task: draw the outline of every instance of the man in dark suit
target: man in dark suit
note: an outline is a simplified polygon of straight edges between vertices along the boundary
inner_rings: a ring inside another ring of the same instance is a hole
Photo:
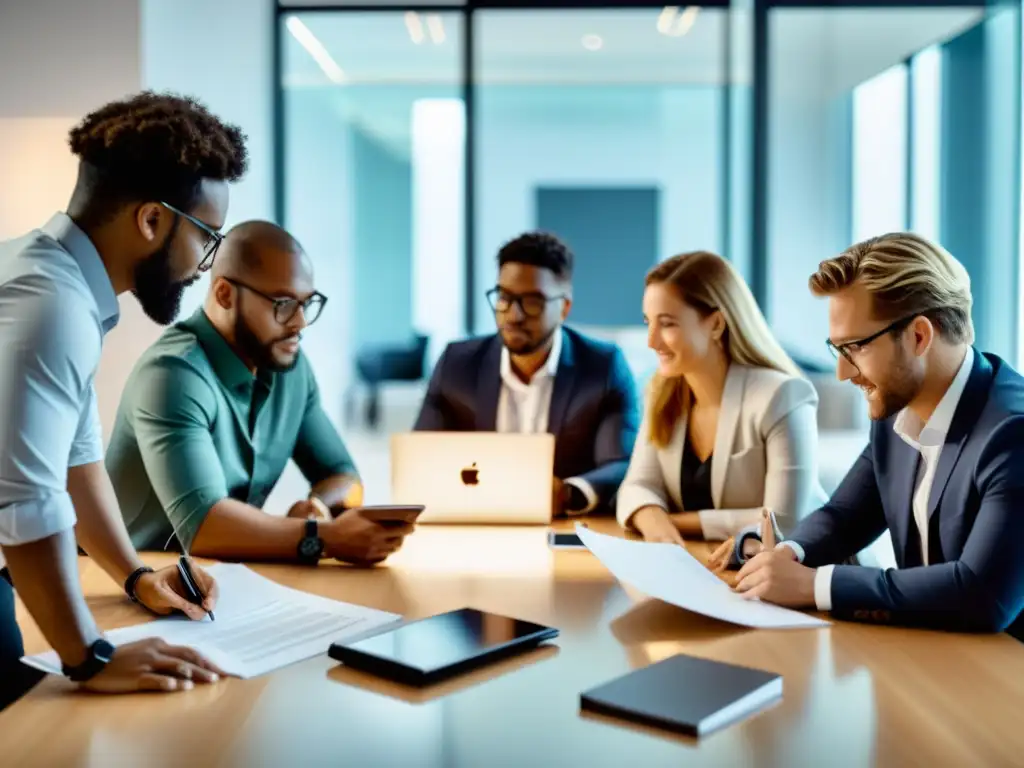
[[[739,593],[794,607],[816,607],[840,618],[966,631],[1001,632],[1024,638],[1024,559],[1019,552],[1024,536],[1024,378],[997,356],[974,350],[970,286],[966,270],[946,250],[913,234],[896,233],[869,240],[822,264],[810,281],[813,293],[830,298],[830,347],[837,357],[837,375],[863,388],[873,422],[869,443],[829,502],[802,521],[788,541],[769,547],[745,564],[736,578]],[[898,567],[890,570],[843,564],[888,529],[891,533]]]
[[[498,284],[487,293],[498,325],[498,334],[449,344],[436,365],[414,429],[421,431],[487,431],[532,433],[548,431],[556,435],[553,515],[613,510],[614,497],[625,474],[639,424],[639,412],[634,381],[620,348],[563,327],[572,303],[573,253],[557,238],[547,233],[527,233],[507,243],[498,253]]]

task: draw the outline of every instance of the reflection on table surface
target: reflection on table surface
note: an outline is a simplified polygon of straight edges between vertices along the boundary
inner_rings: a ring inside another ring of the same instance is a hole
[[[71,693],[67,682],[52,677],[0,717],[3,765],[119,766],[123,765],[368,766],[619,766],[630,756],[638,765],[1009,765],[1019,761],[1024,742],[1019,713],[1024,710],[1024,647],[1008,637],[959,635],[842,623],[820,630],[749,630],[690,613],[622,588],[589,552],[549,550],[545,527],[420,527],[387,566],[364,570],[329,563],[313,569],[281,565],[251,565],[253,569],[288,586],[417,618],[467,606],[558,627],[561,636],[534,651],[428,688],[412,689],[348,669],[323,656],[250,681],[232,680],[184,694],[105,697]],[[579,712],[579,692],[679,652],[774,671],[784,676],[784,701],[765,712],[698,741]],[[90,561],[82,560],[83,585],[101,625],[110,629],[146,619]],[[39,632],[21,612],[29,653],[46,649]],[[590,523],[601,532],[617,531],[613,520]],[[165,554],[145,558],[154,566],[172,560]],[[706,557],[707,546],[695,543],[690,551]]]

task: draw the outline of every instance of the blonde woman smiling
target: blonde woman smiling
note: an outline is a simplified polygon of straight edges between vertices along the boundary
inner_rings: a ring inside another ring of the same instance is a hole
[[[659,365],[648,392],[643,419],[627,473],[617,498],[617,515],[621,525],[638,530],[647,541],[682,542],[683,535],[721,541],[760,521],[764,507],[773,510],[783,533],[791,531],[797,520],[820,506],[826,498],[818,479],[817,393],[772,335],[746,284],[726,260],[707,251],[677,255],[656,266],[647,276],[643,304],[649,347],[656,352]]]

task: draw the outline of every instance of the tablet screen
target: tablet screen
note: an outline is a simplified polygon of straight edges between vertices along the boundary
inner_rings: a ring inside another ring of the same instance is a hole
[[[413,622],[390,631],[345,645],[353,650],[392,661],[398,664],[427,672],[443,668],[501,646],[513,645],[531,638],[553,636],[557,633],[551,628],[533,623],[470,609],[462,609]]]

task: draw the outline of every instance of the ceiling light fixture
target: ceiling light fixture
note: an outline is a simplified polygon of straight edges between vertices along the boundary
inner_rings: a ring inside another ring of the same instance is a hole
[[[427,28],[433,43],[437,45],[444,43],[446,35],[441,16],[435,14],[431,14],[426,17]]]
[[[286,20],[286,25],[290,33],[318,64],[328,79],[337,84],[343,84],[346,78],[344,72],[315,35],[297,16],[291,16]]]
[[[581,42],[584,48],[590,51],[596,51],[601,49],[604,43],[602,36],[595,34],[587,34],[582,37]]]
[[[682,10],[677,6],[665,6],[659,15],[656,27],[659,33],[672,37],[681,37],[687,34],[695,24],[700,11],[700,6],[692,5]]]
[[[417,45],[422,44],[425,40],[425,35],[423,25],[417,12],[413,11],[409,11],[404,14],[404,19],[411,41]]]

